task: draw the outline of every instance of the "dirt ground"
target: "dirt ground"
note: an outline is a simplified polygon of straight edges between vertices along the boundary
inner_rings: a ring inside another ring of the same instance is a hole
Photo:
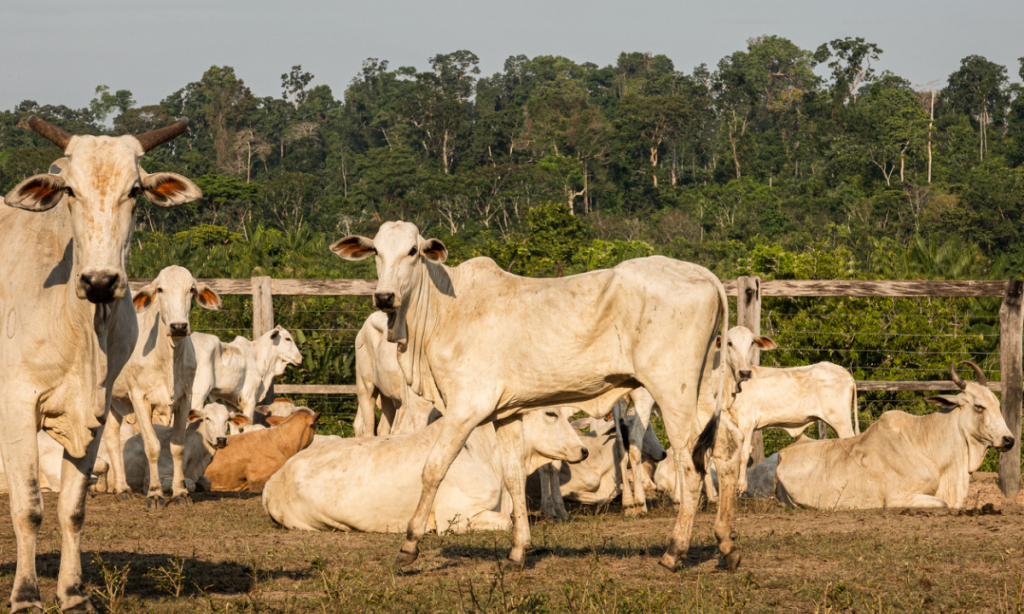
[[[969,509],[960,512],[907,510],[827,512],[785,509],[773,501],[741,501],[737,526],[745,556],[739,572],[730,574],[720,566],[712,533],[713,505],[698,515],[693,546],[682,570],[671,574],[657,565],[675,516],[674,505],[658,501],[646,519],[625,519],[618,508],[573,507],[568,523],[533,518],[533,548],[523,573],[503,572],[500,563],[510,547],[509,535],[496,533],[428,537],[414,571],[403,573],[391,564],[401,543],[401,535],[293,532],[276,527],[263,511],[258,495],[200,494],[193,505],[148,512],[141,497],[125,503],[103,494],[89,499],[82,556],[96,607],[114,612],[654,612],[1024,612],[1024,494],[1010,502],[999,494],[993,474],[977,474],[973,483]],[[53,605],[60,543],[55,514],[56,495],[45,494],[46,514],[39,542],[38,566],[44,600]],[[15,544],[8,520],[0,528],[0,594],[8,598],[14,573]],[[3,519],[10,518],[7,496],[0,498]]]

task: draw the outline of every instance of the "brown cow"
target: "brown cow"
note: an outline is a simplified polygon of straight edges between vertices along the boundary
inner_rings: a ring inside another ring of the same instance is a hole
[[[229,446],[218,452],[204,474],[210,479],[213,491],[237,491],[262,492],[266,481],[282,467],[287,460],[311,444],[315,434],[314,425],[321,414],[306,410],[300,410],[278,422],[276,417],[270,416],[268,420],[274,427],[228,437]]]

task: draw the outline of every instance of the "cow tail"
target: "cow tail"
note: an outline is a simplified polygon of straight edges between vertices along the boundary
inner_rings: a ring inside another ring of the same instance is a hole
[[[859,435],[861,432],[859,415],[858,406],[858,395],[856,385],[854,382],[853,401],[853,422],[855,433],[855,435]]]
[[[729,320],[728,299],[723,286],[716,277],[714,281],[719,296],[721,307],[720,312],[721,318],[720,322],[721,330],[721,361],[720,376],[714,414],[699,436],[692,455],[695,468],[702,474],[707,473],[705,459],[714,446],[721,417],[721,412],[724,394],[725,374],[725,358],[728,345],[728,326]],[[711,344],[713,336],[708,345],[708,353],[711,353]]]
[[[695,467],[699,473],[703,474],[707,473],[705,461],[709,452],[713,449],[716,437],[720,419],[720,411],[716,411],[711,419],[699,436],[692,455],[692,459]]]

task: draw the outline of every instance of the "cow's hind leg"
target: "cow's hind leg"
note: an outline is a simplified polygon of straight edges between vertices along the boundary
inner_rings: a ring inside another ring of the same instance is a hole
[[[70,457],[66,452],[63,457],[61,487],[58,503],[58,515],[61,538],[61,549],[60,570],[57,587],[57,597],[63,612],[93,612],[94,610],[83,582],[80,551],[82,527],[85,516],[85,504],[89,478],[101,440],[94,431],[94,437],[87,450],[85,457],[78,459]]]
[[[33,403],[18,403],[0,400],[3,405],[3,427],[0,431],[0,452],[2,456],[7,479],[11,516],[16,543],[17,560],[11,595],[11,612],[42,611],[36,568],[36,548],[38,532],[43,519],[43,504],[38,477],[39,471],[37,434],[35,421],[36,409]]]
[[[449,409],[448,417],[442,418],[443,423],[437,439],[428,453],[422,473],[422,487],[421,496],[413,516],[408,523],[406,538],[396,560],[397,565],[408,568],[418,557],[418,545],[426,532],[438,486],[447,473],[450,466],[465,444],[471,431],[487,416],[487,411],[480,417],[456,418],[453,412]]]
[[[717,515],[714,529],[721,553],[730,571],[735,571],[741,561],[741,551],[739,546],[735,541],[736,535],[733,527],[737,494],[737,486],[740,474],[745,477],[746,466],[742,433],[724,413],[719,421],[713,453],[718,479],[719,490]]]

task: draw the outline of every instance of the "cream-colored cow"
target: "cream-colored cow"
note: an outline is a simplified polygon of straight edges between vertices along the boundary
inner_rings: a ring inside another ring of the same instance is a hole
[[[288,528],[306,530],[348,530],[382,532],[403,532],[420,498],[422,468],[429,451],[443,429],[443,417],[424,428],[409,434],[344,439],[319,443],[294,456],[268,482],[263,492],[263,505],[274,520]],[[506,530],[511,527],[508,496],[504,495],[500,452],[492,425],[486,424],[474,430],[441,484],[431,510],[429,528],[438,532],[477,530]],[[579,461],[585,458],[586,449],[568,422],[569,408],[547,408],[526,415],[523,421],[526,462],[531,471],[553,459]]]
[[[140,430],[140,439],[145,441],[148,461],[147,475],[158,476],[158,465],[162,446],[154,427],[154,421],[174,428],[170,443],[170,453],[173,459],[173,485],[170,503],[189,503],[182,462],[184,451],[188,416],[192,406],[191,394],[196,371],[196,359],[192,344],[189,318],[193,300],[206,309],[219,310],[222,304],[219,296],[205,284],[198,283],[187,269],[173,265],[162,270],[152,282],[137,292],[133,300],[137,315],[140,334],[131,357],[114,384],[112,406],[108,415],[104,438],[109,458],[111,486],[114,492],[128,497],[133,489],[127,479],[119,434],[120,426],[125,417],[134,413]],[[146,500],[147,507],[162,507],[166,503],[159,478],[149,482]]]
[[[88,607],[89,595],[81,580],[80,542],[88,480],[100,441],[97,437],[109,406],[112,384],[131,354],[138,332],[128,288],[126,263],[131,244],[137,197],[143,195],[153,204],[170,208],[199,198],[202,190],[184,177],[171,173],[147,174],[138,164],[145,152],[187,131],[187,119],[139,136],[103,137],[73,135],[34,116],[27,125],[57,145],[67,156],[54,165],[59,174],[37,174],[16,185],[3,199],[9,207],[0,212],[0,242],[5,248],[0,263],[0,315],[4,337],[0,347],[0,447],[6,470],[17,549],[17,567],[12,581],[11,610],[42,609],[35,569],[36,539],[43,516],[38,477],[38,449],[36,433],[40,427],[65,448],[59,503],[61,563],[55,596],[64,610]]]
[[[439,407],[445,419],[423,469],[423,492],[397,560],[403,567],[414,563],[439,484],[474,428],[494,420],[505,463],[503,474],[514,504],[514,538],[509,558],[513,567],[522,568],[530,538],[526,507],[521,415],[544,405],[606,406],[643,384],[662,409],[669,438],[678,449],[693,450],[699,460],[716,439],[727,439],[730,445],[714,445],[715,454],[739,454],[736,429],[716,416],[702,434],[696,417],[701,376],[720,322],[723,340],[727,339],[728,305],[723,284],[704,267],[660,257],[631,260],[610,269],[556,279],[528,279],[504,272],[491,259],[475,258],[452,268],[442,266],[448,252],[442,241],[422,238],[413,223],[385,222],[374,239],[351,235],[330,246],[338,256],[354,261],[375,255],[379,281],[373,298],[377,308],[390,314],[388,337],[399,345],[399,364],[411,389]],[[691,455],[680,454],[677,463],[685,496],[663,565],[673,570],[689,547],[700,484],[697,468]],[[733,537],[731,494],[736,482],[721,476],[726,505],[720,505],[715,532],[729,568],[736,569],[741,555]],[[739,465],[730,458],[722,466]]]
[[[256,405],[265,397],[274,377],[282,375],[288,365],[300,365],[303,358],[290,332],[278,326],[253,341],[239,336],[229,343],[224,343],[216,336],[197,332],[191,336],[197,360],[197,369],[192,391],[192,410],[199,411],[208,399],[219,400],[239,411],[252,422]]]
[[[977,376],[977,382],[963,380],[956,371],[956,362],[950,367],[953,380],[961,390],[961,394],[930,397],[924,399],[939,406],[942,411],[922,416],[916,416],[897,411],[888,411],[860,435],[845,439],[810,441],[794,444],[780,451],[776,477],[776,496],[786,505],[830,509],[858,509],[896,507],[942,507],[961,508],[967,503],[970,475],[980,467],[989,446],[1008,451],[1015,441],[1002,416],[999,401],[986,385],[986,380],[980,368],[972,362],[961,361],[973,368]]]

